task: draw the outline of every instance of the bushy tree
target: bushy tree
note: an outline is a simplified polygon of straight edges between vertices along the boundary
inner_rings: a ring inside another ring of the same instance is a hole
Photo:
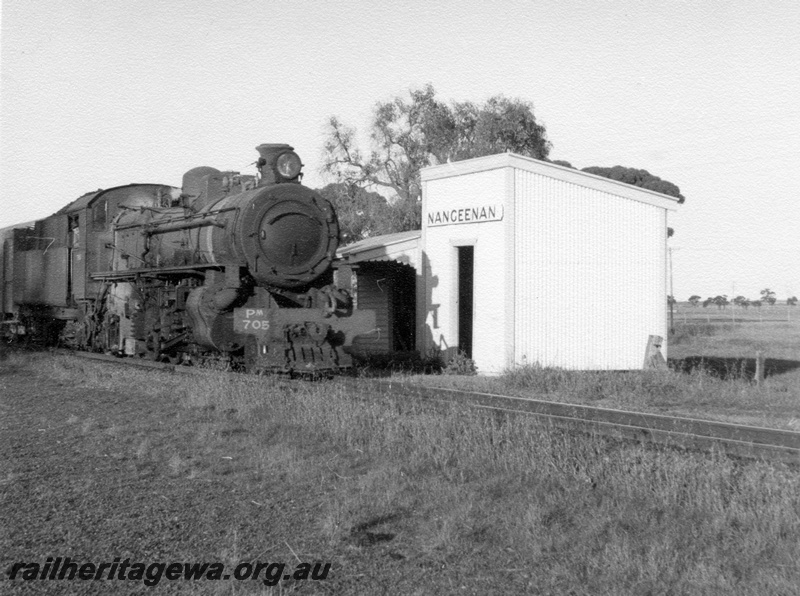
[[[722,309],[728,305],[729,301],[727,295],[717,295],[716,297],[708,299],[719,308],[717,309]]]
[[[547,159],[552,144],[547,140],[544,126],[538,123],[533,113],[533,104],[517,99],[510,99],[503,96],[490,97],[483,105],[477,105],[471,102],[454,103],[452,109],[454,120],[454,135],[443,139],[446,143],[441,144],[437,159],[440,163],[448,160],[455,161],[510,151],[523,155],[540,159]]]
[[[733,299],[733,303],[741,308],[745,308],[745,309],[750,305],[750,301],[745,297],[741,295],[739,295]]]
[[[544,127],[535,120],[532,103],[500,96],[492,97],[482,104],[466,102],[448,104],[437,99],[434,88],[428,85],[421,89],[411,90],[408,97],[397,97],[375,105],[370,127],[371,149],[365,153],[357,146],[355,129],[346,125],[334,116],[329,119],[326,132],[323,172],[348,187],[377,187],[387,189],[391,195],[390,202],[405,213],[393,231],[417,229],[421,226],[419,198],[421,194],[419,171],[425,166],[510,151],[540,159],[547,159],[551,146]]]
[[[677,185],[651,174],[646,170],[620,166],[606,167],[591,166],[582,169],[582,171],[657,192],[678,198],[678,203],[683,203],[685,199]]]
[[[389,204],[383,196],[378,193],[368,191],[357,186],[340,183],[332,183],[318,190],[321,195],[333,203],[339,219],[341,241],[343,245],[352,243],[368,237],[390,233],[398,227],[404,213],[394,205]]]
[[[557,165],[573,169],[577,169],[569,162],[564,160],[548,160],[555,165]]]
[[[696,307],[700,304],[701,297],[697,295],[692,295],[688,300],[688,301],[692,306]]]
[[[768,288],[766,288],[760,292],[762,298],[762,302],[765,302],[770,305],[774,305],[776,301],[776,295],[773,291]]]
[[[786,302],[788,306],[796,306],[798,302],[798,298],[795,296],[791,296],[793,297],[788,298]]]

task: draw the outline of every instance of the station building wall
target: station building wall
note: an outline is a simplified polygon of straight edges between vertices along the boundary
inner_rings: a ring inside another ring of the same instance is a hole
[[[473,284],[472,357],[479,365],[479,370],[502,368],[507,358],[503,332],[507,325],[506,303],[513,299],[513,286],[509,285],[508,257],[514,253],[506,230],[510,220],[505,212],[506,173],[502,168],[428,182],[423,207],[422,251],[423,287],[417,290],[425,292],[422,332],[418,332],[418,341],[424,342],[419,351],[429,352],[433,345],[447,358],[457,354],[459,345],[458,288],[458,259],[460,247],[473,247]],[[443,217],[466,218],[467,209],[472,220],[472,209],[477,209],[477,215],[503,219],[475,220],[470,223],[442,224]],[[427,221],[430,216],[433,226]]]

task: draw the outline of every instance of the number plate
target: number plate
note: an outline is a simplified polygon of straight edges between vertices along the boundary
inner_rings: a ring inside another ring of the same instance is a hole
[[[239,333],[258,335],[268,333],[271,327],[270,314],[268,309],[250,308],[238,308],[234,310],[234,330]]]

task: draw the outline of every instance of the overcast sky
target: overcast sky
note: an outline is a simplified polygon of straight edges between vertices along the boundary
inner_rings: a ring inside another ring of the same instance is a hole
[[[282,141],[293,145],[306,163],[306,184],[317,188],[326,182],[319,174],[325,120],[334,114],[363,131],[375,103],[431,82],[442,99],[482,101],[495,93],[531,101],[554,146],[550,158],[567,160],[577,167],[621,165],[642,168],[677,184],[688,200],[671,216],[675,296],[683,301],[690,295],[743,294],[753,299],[767,286],[783,297],[800,294],[800,50],[800,2],[619,0],[584,2],[557,0],[278,2],[266,0],[128,0],[122,3],[93,0],[2,0],[0,227],[47,216],[86,191],[135,182],[157,182],[180,186],[183,172],[200,164],[251,173],[257,144]]]

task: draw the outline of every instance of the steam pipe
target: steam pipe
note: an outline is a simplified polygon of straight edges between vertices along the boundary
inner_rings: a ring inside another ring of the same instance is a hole
[[[221,221],[215,218],[213,219],[207,219],[191,222],[178,222],[170,224],[160,225],[155,226],[151,224],[143,228],[141,232],[144,235],[153,235],[181,230],[191,229],[208,226],[214,226],[224,228],[226,225],[225,220]]]

